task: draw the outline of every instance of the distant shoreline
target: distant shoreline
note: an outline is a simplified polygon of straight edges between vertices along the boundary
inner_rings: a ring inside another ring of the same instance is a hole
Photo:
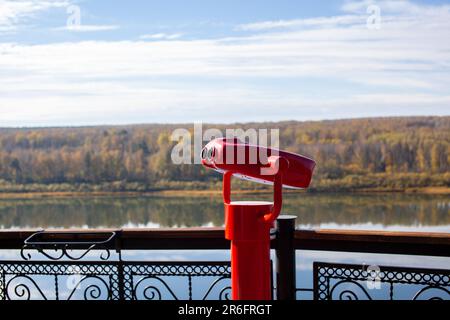
[[[222,183],[220,175],[206,170],[200,165],[192,165],[192,151],[185,165],[175,165],[171,157],[177,142],[171,140],[172,133],[179,125],[149,125],[116,126],[80,128],[0,129],[0,198],[13,197],[75,196],[115,196],[119,195],[140,196],[172,196],[199,195],[220,193]],[[299,122],[295,121],[251,123],[230,125],[218,124],[211,126],[205,125],[204,130],[214,128],[224,133],[228,129],[256,130],[279,129],[280,149],[307,156],[315,160],[317,165],[309,192],[344,193],[375,193],[386,192],[450,194],[450,179],[449,140],[450,117],[396,117],[355,119],[314,122]],[[234,178],[233,190],[251,193],[270,192],[270,188]]]
[[[111,191],[99,192],[7,192],[0,192],[0,199],[24,199],[47,198],[83,197],[110,197],[114,196],[127,197],[150,197],[154,196],[171,197],[200,196],[221,196],[221,190],[159,190],[157,191],[151,191],[139,192],[135,191],[125,192],[120,191],[116,192]],[[338,193],[347,194],[380,194],[384,193],[411,194],[428,194],[445,195],[450,194],[450,187],[427,187],[425,188],[393,189],[357,189],[350,191],[346,190],[342,191],[331,190],[327,191],[310,191],[307,193],[316,194]],[[270,194],[271,190],[238,190],[240,194]],[[308,191],[301,191],[285,190],[285,194],[304,193]]]

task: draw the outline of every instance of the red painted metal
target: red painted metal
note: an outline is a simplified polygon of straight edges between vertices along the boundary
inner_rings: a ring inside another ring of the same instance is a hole
[[[225,237],[231,241],[232,287],[232,299],[237,300],[268,300],[272,298],[271,286],[270,249],[270,230],[280,213],[282,205],[282,187],[305,188],[309,186],[315,165],[314,161],[303,156],[268,148],[246,144],[234,139],[217,139],[210,142],[202,151],[202,162],[204,166],[223,173],[223,196],[225,208]],[[231,201],[231,180],[232,176],[264,183],[274,184],[274,202]]]
[[[222,173],[229,171],[233,172],[236,177],[261,183],[272,184],[276,178],[277,169],[284,166],[286,170],[283,179],[283,186],[290,188],[305,188],[309,187],[311,180],[313,171],[316,165],[314,161],[304,156],[271,148],[247,144],[235,139],[220,138],[210,141],[202,151],[202,164],[207,167]],[[274,160],[279,163],[273,163]]]

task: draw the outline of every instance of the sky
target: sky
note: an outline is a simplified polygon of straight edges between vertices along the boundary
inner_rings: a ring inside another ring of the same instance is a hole
[[[313,120],[366,117],[424,115],[450,115],[450,1],[366,0],[361,1],[347,0],[314,1],[292,0],[233,0],[221,1],[199,0],[134,0],[122,1],[88,0],[0,0],[0,127],[100,125],[105,124],[209,122],[216,123],[292,120]]]

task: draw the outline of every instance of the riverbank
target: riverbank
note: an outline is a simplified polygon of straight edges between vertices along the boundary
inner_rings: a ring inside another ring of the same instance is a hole
[[[119,191],[115,192],[107,191],[109,192],[0,192],[0,199],[23,199],[46,198],[84,197],[183,197],[190,196],[194,197],[211,196],[221,196],[221,189],[215,190],[160,190],[140,192],[135,191],[129,192],[123,192]],[[389,193],[420,194],[428,194],[445,195],[450,194],[450,188],[446,187],[428,187],[424,188],[392,189],[381,188],[371,189],[360,189],[340,191],[320,191],[314,190],[310,191],[300,190],[292,190],[286,189],[283,193],[311,193],[318,194],[337,193],[348,194]],[[237,190],[240,195],[245,194],[251,195],[254,194],[271,194],[271,189],[262,189],[258,190]]]

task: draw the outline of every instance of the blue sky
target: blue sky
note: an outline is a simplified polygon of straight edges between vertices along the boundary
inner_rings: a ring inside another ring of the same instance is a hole
[[[36,126],[192,122],[228,122],[295,120],[312,120],[380,116],[425,115],[450,115],[450,1],[409,1],[405,0],[363,1],[338,0],[322,1],[281,0],[275,1],[249,0],[245,1],[169,0],[163,1],[45,0],[0,0],[0,126]]]

